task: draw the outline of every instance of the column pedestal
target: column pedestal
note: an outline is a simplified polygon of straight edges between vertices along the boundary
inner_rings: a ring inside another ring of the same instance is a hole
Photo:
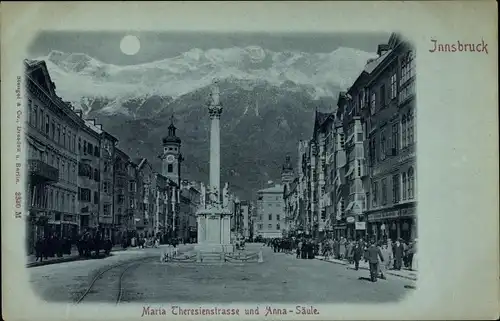
[[[230,241],[230,218],[231,214],[227,209],[212,208],[210,209],[203,209],[198,211],[197,216],[199,224],[198,231],[198,241],[195,247],[196,251],[216,253],[225,252],[230,253],[234,251],[233,246]]]

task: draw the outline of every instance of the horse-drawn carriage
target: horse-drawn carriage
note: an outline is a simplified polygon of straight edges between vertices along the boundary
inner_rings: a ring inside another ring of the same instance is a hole
[[[112,241],[108,238],[104,238],[101,233],[96,233],[93,235],[88,232],[81,236],[77,242],[77,248],[80,256],[90,258],[94,254],[95,257],[99,257],[101,249],[106,256],[110,254],[112,247]]]

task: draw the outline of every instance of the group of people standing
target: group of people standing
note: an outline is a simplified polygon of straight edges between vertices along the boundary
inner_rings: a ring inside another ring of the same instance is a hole
[[[276,238],[272,239],[267,239],[265,243],[269,246],[273,248],[274,252],[281,252],[290,254],[295,251],[296,257],[302,259],[312,259],[319,254],[319,243],[313,239],[307,238]]]
[[[355,241],[342,238],[339,240],[333,239],[329,240],[325,240],[321,243],[323,256],[327,259],[331,257],[341,260],[346,260],[350,263],[355,265],[355,269],[359,270],[359,263],[362,259],[369,263],[370,269],[371,280],[376,282],[377,276],[385,279],[385,271],[391,269],[400,271],[403,266],[410,270],[414,269],[416,264],[414,259],[417,249],[417,238],[412,242],[405,242],[401,239],[393,241],[389,239],[377,242],[373,239],[369,243],[366,239]]]
[[[311,259],[320,254],[326,259],[333,258],[340,260],[346,260],[350,264],[354,264],[355,271],[359,269],[359,263],[363,260],[369,264],[370,270],[370,278],[374,283],[379,277],[385,280],[385,272],[388,270],[400,270],[404,267],[410,270],[416,269],[416,262],[415,257],[417,250],[417,239],[411,242],[405,242],[402,238],[395,241],[389,239],[378,241],[365,239],[353,240],[342,237],[339,239],[325,239],[319,242],[311,238],[303,237],[293,237],[291,238],[280,238],[268,239],[265,241],[266,245],[272,247],[275,252],[280,252],[291,253],[295,250],[296,258],[303,259]]]
[[[65,254],[71,254],[72,245],[77,241],[64,237],[61,239],[57,233],[52,233],[54,234],[44,237],[40,236],[35,244],[35,249],[36,261],[40,260],[41,263],[44,259],[46,260],[50,257],[61,257]]]

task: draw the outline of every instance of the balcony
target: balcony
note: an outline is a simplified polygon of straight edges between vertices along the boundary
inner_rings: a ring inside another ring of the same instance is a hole
[[[28,171],[31,178],[41,181],[48,182],[57,182],[59,177],[59,170],[56,168],[47,164],[40,160],[36,160],[32,159],[33,160],[28,160]]]

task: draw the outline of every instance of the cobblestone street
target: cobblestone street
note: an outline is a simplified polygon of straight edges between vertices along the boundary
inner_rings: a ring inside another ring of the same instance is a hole
[[[306,260],[296,259],[294,255],[275,253],[268,247],[263,247],[259,244],[248,244],[248,251],[263,251],[264,263],[180,263],[176,262],[160,263],[159,257],[164,248],[156,249],[134,250],[119,252],[108,258],[104,259],[55,264],[47,266],[31,268],[32,283],[37,294],[50,301],[75,301],[83,293],[98,271],[113,264],[124,263],[142,257],[152,257],[127,272],[122,285],[123,289],[122,302],[264,302],[321,302],[325,303],[370,302],[387,302],[399,300],[409,291],[405,286],[414,286],[415,282],[395,276],[388,276],[387,280],[379,280],[376,284],[366,280],[369,272],[365,270],[356,271],[343,265],[333,264],[319,260]],[[114,302],[115,296],[112,292],[116,291],[117,277],[114,275],[103,280],[99,287],[92,289],[93,296],[102,302]],[[193,246],[185,245],[180,248],[180,253],[190,251]]]

